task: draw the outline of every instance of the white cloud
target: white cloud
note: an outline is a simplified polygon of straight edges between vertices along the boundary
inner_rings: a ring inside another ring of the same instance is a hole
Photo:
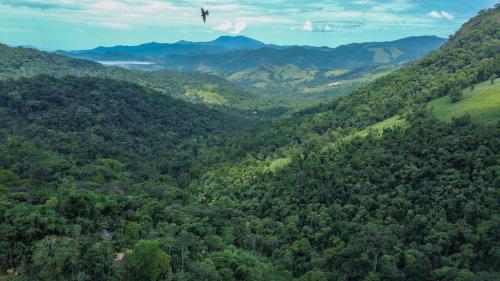
[[[247,23],[245,21],[241,21],[241,20],[237,22],[236,22],[234,26],[234,28],[231,32],[231,34],[235,34],[233,35],[239,34],[247,27]]]
[[[306,21],[302,27],[303,30],[306,31],[311,32],[315,29],[314,28],[311,21]]]
[[[434,27],[437,19],[455,19],[453,15],[447,12],[438,10],[419,14],[413,8],[420,5],[416,0],[344,0],[340,1],[322,0],[304,1],[303,5],[297,5],[294,1],[278,0],[180,0],[176,1],[172,0],[0,0],[0,19],[5,15],[18,18],[34,17],[51,22],[98,26],[113,29],[138,30],[151,27],[164,27],[186,32],[201,28],[207,32],[217,30],[232,34],[239,34],[249,26],[258,29],[279,31],[285,29],[312,32],[352,31],[351,26],[376,30],[384,28],[425,28]],[[210,15],[205,25],[201,19],[199,12],[200,5],[210,10]],[[325,25],[329,25],[330,31]]]
[[[213,29],[229,33],[235,35],[239,34],[244,30],[246,29],[247,25],[246,21],[241,20],[234,22],[234,25],[232,21],[226,21],[220,24],[216,27]]]
[[[430,11],[432,12],[428,13],[428,16],[434,18],[439,19],[437,18],[442,18],[441,14],[439,12],[435,11]]]
[[[215,30],[223,31],[225,32],[229,32],[233,27],[233,25],[231,21],[227,21],[223,23],[222,23],[216,27],[215,26]]]
[[[434,10],[434,11],[429,12],[427,15],[432,18],[437,19],[444,19],[453,20],[455,17],[449,13],[445,11],[443,11],[439,12]]]
[[[444,11],[441,11],[441,14],[444,18],[449,19],[451,20],[455,18],[454,16]]]

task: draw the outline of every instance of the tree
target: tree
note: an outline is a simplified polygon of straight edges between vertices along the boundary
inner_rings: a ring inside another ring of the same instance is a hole
[[[135,281],[150,281],[165,280],[170,272],[170,258],[164,251],[160,249],[160,245],[158,241],[154,240],[141,240],[135,244],[132,253],[127,255],[125,258],[125,269],[128,280]]]
[[[83,266],[85,267],[85,271],[90,275],[93,281],[106,281],[111,280],[114,274],[113,265],[113,261],[115,257],[113,252],[112,243],[109,241],[96,242],[91,239],[87,239],[90,241],[84,241],[87,243],[85,251],[82,255]]]
[[[80,258],[80,254],[77,240],[67,237],[49,236],[36,243],[34,252],[32,257],[33,261],[34,270],[41,280],[75,280],[74,275],[75,276],[81,273],[79,268]]]
[[[379,259],[385,252],[391,249],[396,241],[396,238],[387,227],[374,223],[370,222],[363,227],[361,231],[358,235],[356,239],[359,247],[365,251],[371,254],[372,262],[372,267],[371,272],[377,272]]]
[[[283,253],[281,258],[283,262],[296,276],[300,276],[304,274],[310,270],[311,266],[311,262],[314,251],[308,239],[302,239],[293,242],[293,244],[284,249]]]
[[[405,262],[404,271],[407,280],[426,280],[430,273],[432,267],[431,263],[427,257],[422,253],[414,249],[411,249],[404,253],[404,264]]]
[[[300,279],[300,281],[326,281],[328,280],[325,274],[321,271],[317,269],[310,271],[303,275]]]
[[[125,235],[128,241],[126,242],[134,242],[140,239],[141,237],[141,225],[136,222],[130,222],[126,225],[125,234]]]
[[[450,101],[451,103],[455,103],[461,100],[463,96],[463,95],[459,88],[457,87],[453,87],[450,91],[449,95],[450,97]]]
[[[221,280],[221,278],[219,274],[212,261],[211,260],[207,260],[203,262],[194,262],[191,264],[187,275],[189,280],[208,281],[214,281]]]

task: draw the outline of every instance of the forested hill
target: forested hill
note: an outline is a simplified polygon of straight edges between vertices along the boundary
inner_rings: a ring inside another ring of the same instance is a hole
[[[19,47],[13,48],[0,43],[0,79],[4,79],[24,77],[30,77],[38,75],[48,75],[59,77],[70,75],[116,79],[134,83],[160,91],[171,96],[195,103],[200,103],[212,106],[222,106],[240,109],[253,109],[257,107],[264,108],[267,101],[263,98],[240,89],[223,79],[209,74],[166,71],[145,72],[125,69],[117,67],[105,66],[95,62],[80,59],[76,59],[28,48]]]
[[[274,129],[261,132],[260,141],[266,143],[265,147],[273,147],[279,144],[284,145],[288,144],[299,145],[303,144],[311,138],[330,141],[341,138],[393,117],[402,116],[418,107],[423,106],[435,99],[457,93],[472,85],[500,76],[500,52],[497,44],[500,39],[499,26],[499,8],[482,11],[481,15],[475,17],[468,22],[441,48],[399,70],[378,79],[346,96],[338,98],[332,102],[305,109],[296,113],[294,117],[279,123]]]
[[[145,180],[163,177],[173,184],[187,184],[203,164],[210,165],[211,156],[224,141],[220,136],[225,133],[238,131],[242,127],[249,128],[253,122],[198,105],[194,105],[130,83],[115,80],[69,76],[62,78],[47,76],[38,76],[31,78],[0,81],[1,157],[1,168],[8,169],[21,177],[39,181],[63,181],[71,177],[84,185],[93,185],[95,180],[101,177],[103,182],[127,180]]]
[[[239,219],[245,222],[234,241],[240,250],[265,256],[276,266],[274,273],[283,276],[282,267],[297,280],[496,280],[500,274],[498,250],[500,238],[496,232],[500,224],[499,187],[500,94],[499,75],[500,6],[483,12],[465,25],[443,48],[408,67],[378,80],[359,90],[330,104],[303,112],[285,124],[280,124],[265,139],[273,143],[293,141],[291,145],[272,155],[250,157],[238,165],[227,165],[206,173],[202,179],[192,185],[200,203],[220,208],[231,208]],[[214,263],[216,272],[222,275],[226,272],[219,255],[203,260],[205,266]],[[452,112],[453,118],[443,118],[443,106],[457,110],[456,103],[468,110]],[[241,269],[235,265],[229,275],[237,281]],[[244,272],[250,281],[259,274],[250,269]],[[224,261],[230,261],[235,254],[226,253]],[[426,110],[437,104],[442,108],[435,111]],[[481,94],[473,104],[470,97]]]
[[[415,106],[466,88],[474,84],[496,77],[500,76],[500,51],[498,47],[500,38],[500,7],[485,11],[467,23],[442,47],[434,52],[400,70],[385,76],[355,91],[348,96],[337,99],[332,103],[303,111],[302,115],[308,118],[314,118],[317,131],[322,133],[337,124],[344,126],[348,125],[357,128],[361,128],[395,115]]]

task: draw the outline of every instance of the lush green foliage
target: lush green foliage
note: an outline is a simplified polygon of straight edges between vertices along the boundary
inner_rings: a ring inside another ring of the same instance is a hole
[[[170,258],[164,251],[160,249],[160,245],[158,241],[152,240],[141,240],[135,244],[134,249],[125,258],[125,262],[126,278],[132,280],[146,280],[151,281],[164,280],[167,276],[170,270]]]
[[[446,95],[456,88],[460,90],[491,78],[500,76],[500,52],[498,48],[500,40],[499,22],[500,14],[497,8],[485,12],[468,23],[440,49],[407,67],[378,79],[369,85],[353,92],[351,95],[338,99],[327,105],[303,112],[307,119],[316,118],[315,125],[321,133],[340,124],[344,127],[348,125],[361,128],[372,123],[384,120],[399,113],[404,113],[407,109]]]
[[[222,168],[206,176],[198,187],[204,190],[200,201],[210,205],[230,206],[256,218],[252,220],[250,233],[254,240],[242,247],[249,247],[273,258],[297,277],[314,270],[321,270],[332,280],[342,277],[348,280],[359,280],[370,277],[385,280],[411,279],[415,280],[438,279],[444,274],[455,280],[459,275],[499,268],[495,251],[498,241],[490,236],[498,223],[498,160],[498,140],[500,136],[498,127],[485,127],[472,124],[466,116],[448,125],[424,116],[414,116],[407,129],[397,128],[385,130],[381,138],[373,135],[363,139],[355,139],[323,152],[312,150],[293,155],[291,163],[272,173],[258,160],[250,161],[240,167]],[[276,241],[272,247],[268,241]]]
[[[253,120],[242,120],[234,116],[177,100],[133,84],[101,79],[69,77],[60,79],[47,76],[39,76],[32,79],[10,80],[0,82],[0,117],[3,121],[0,136],[1,166],[6,167],[21,177],[45,181],[71,179],[84,186],[94,186],[117,181],[160,179],[167,182],[183,185],[187,184],[199,168],[207,166],[218,158],[227,158],[217,147],[228,141],[218,136],[231,131],[237,131],[244,125],[251,125]]]

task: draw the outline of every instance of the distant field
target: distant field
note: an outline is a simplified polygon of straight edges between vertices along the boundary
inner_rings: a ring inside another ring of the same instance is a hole
[[[311,87],[305,87],[302,91],[303,94],[314,94],[323,93],[329,91],[335,90],[339,93],[346,94],[357,88],[370,82],[386,75],[397,69],[393,66],[389,67],[385,66],[371,72],[361,73],[359,75],[355,75],[346,79],[332,80],[328,82],[339,82],[339,86],[332,87],[327,84]],[[328,71],[330,72],[325,73],[325,77],[330,77],[326,74],[333,71]]]
[[[468,113],[473,120],[488,123],[492,123],[500,121],[500,79],[496,79],[492,86],[490,80],[474,86],[474,91],[469,88],[463,90],[463,98],[459,101],[455,103],[450,103],[450,97],[446,96],[432,101],[428,104],[428,108],[432,110],[434,114],[444,121],[450,121],[454,117],[460,116]]]
[[[194,102],[202,102],[206,104],[215,105],[225,105],[229,102],[221,95],[216,92],[216,85],[207,84],[203,86],[203,90],[189,87],[185,87],[185,91],[183,95],[183,98],[189,101]]]

